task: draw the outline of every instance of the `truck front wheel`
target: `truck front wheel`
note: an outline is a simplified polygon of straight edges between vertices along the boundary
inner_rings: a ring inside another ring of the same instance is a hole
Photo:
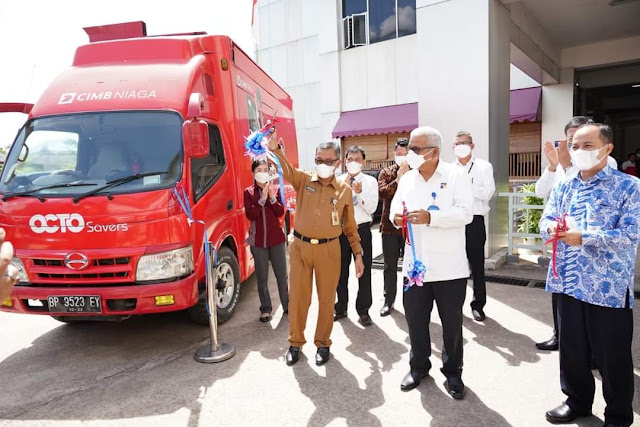
[[[238,262],[234,253],[228,247],[221,247],[218,253],[218,262],[213,279],[214,281],[214,298],[216,302],[218,325],[230,319],[237,304],[240,288],[239,278],[240,276]],[[194,306],[188,309],[190,319],[196,323],[204,325],[209,325],[209,320],[206,308],[206,290],[200,293],[200,297],[198,303]]]

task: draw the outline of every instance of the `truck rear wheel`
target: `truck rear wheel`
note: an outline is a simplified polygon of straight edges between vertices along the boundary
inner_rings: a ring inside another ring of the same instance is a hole
[[[228,247],[221,247],[218,253],[218,265],[215,270],[214,281],[214,287],[218,325],[230,319],[236,307],[239,295],[240,285],[239,280],[240,276],[238,262],[234,253]],[[203,325],[209,325],[209,319],[206,308],[206,290],[200,294],[199,302],[194,306],[188,309],[188,313],[191,320],[196,323]]]

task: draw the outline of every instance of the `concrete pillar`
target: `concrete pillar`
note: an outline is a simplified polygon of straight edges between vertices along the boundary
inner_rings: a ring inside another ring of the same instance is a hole
[[[417,23],[418,47],[417,65],[419,72],[419,124],[436,127],[442,134],[444,139],[442,157],[446,162],[455,160],[451,144],[457,131],[464,129],[472,133],[476,147],[475,155],[492,163],[498,192],[508,192],[509,113],[510,13],[499,0],[417,0]],[[491,203],[492,209],[488,218],[488,253],[493,254],[501,247],[506,246],[507,221],[506,200],[495,196]]]
[[[542,134],[541,143],[544,144],[544,141],[553,141],[565,139],[564,128],[573,115],[574,93],[574,69],[570,68],[561,70],[561,80],[559,84],[548,85],[542,86]],[[542,169],[548,167],[548,160],[543,153],[542,160]]]

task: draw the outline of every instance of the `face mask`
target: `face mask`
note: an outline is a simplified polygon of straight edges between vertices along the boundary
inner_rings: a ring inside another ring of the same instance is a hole
[[[268,182],[270,177],[268,172],[257,172],[254,176],[256,182],[263,184]]]
[[[314,166],[317,174],[319,178],[327,178],[331,177],[334,173],[335,168],[331,166],[328,166],[324,164]]]
[[[402,164],[407,162],[407,160],[406,156],[395,156],[395,163],[399,166],[403,165]]]
[[[471,148],[470,146],[465,144],[460,144],[462,145],[457,145],[454,147],[454,151],[455,155],[459,158],[466,158],[471,152]]]
[[[434,158],[433,156],[428,159],[424,159],[424,155],[419,155],[412,151],[410,151],[406,157],[407,161],[408,164],[411,169],[419,169],[425,162],[433,160]],[[434,148],[427,153],[427,154],[433,152]]]
[[[348,162],[347,164],[346,162],[346,167],[349,174],[353,175],[357,175],[361,170],[363,166],[359,163],[355,162]]]
[[[592,169],[600,163],[601,159],[598,159],[599,154],[605,147],[598,150],[593,150],[589,151],[581,149],[575,150],[570,151],[570,154],[572,162],[578,169],[582,171]]]

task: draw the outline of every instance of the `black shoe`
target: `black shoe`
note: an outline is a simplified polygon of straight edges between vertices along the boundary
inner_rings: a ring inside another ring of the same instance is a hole
[[[460,378],[453,377],[446,380],[445,387],[447,391],[454,399],[459,400],[463,399],[465,394],[465,386]]]
[[[472,309],[472,313],[473,317],[476,321],[484,321],[486,317],[485,314],[482,309]]]
[[[347,313],[345,312],[341,313],[335,313],[334,316],[334,321],[336,321],[342,318],[343,318],[347,317]]]
[[[417,387],[420,383],[422,378],[427,377],[428,373],[426,372],[409,371],[409,372],[402,380],[400,388],[404,391],[408,391],[413,389]]]
[[[590,411],[584,412],[575,411],[568,405],[565,403],[556,408],[546,412],[545,416],[547,421],[553,424],[565,424],[573,422],[576,418],[583,417],[591,415]]]
[[[316,365],[319,366],[324,365],[329,360],[330,356],[330,351],[329,347],[318,347],[317,353],[316,356]]]
[[[545,350],[554,351],[558,350],[559,346],[557,337],[554,335],[553,337],[546,341],[538,343],[536,343],[536,347],[541,350]]]
[[[394,309],[393,304],[389,304],[385,303],[381,309],[380,312],[380,316],[383,317],[390,315],[392,310]]]
[[[294,365],[299,359],[300,352],[300,348],[296,347],[290,346],[285,356],[286,363],[289,367],[290,366]]]
[[[259,318],[260,322],[261,322],[265,323],[270,321],[272,318],[270,314],[267,316],[262,316]]]
[[[372,325],[372,321],[371,317],[367,314],[363,314],[359,316],[358,322],[363,326],[368,326]]]

